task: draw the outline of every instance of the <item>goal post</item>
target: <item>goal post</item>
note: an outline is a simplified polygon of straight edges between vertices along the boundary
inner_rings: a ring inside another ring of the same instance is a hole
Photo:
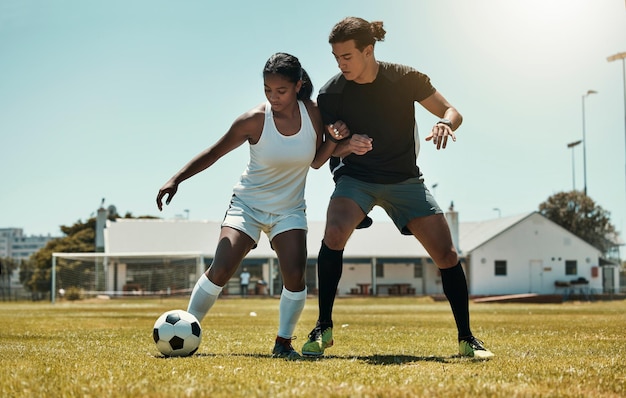
[[[157,296],[189,294],[199,277],[206,269],[204,256],[201,252],[151,253],[64,253],[58,252],[52,254],[51,285],[51,302],[55,303],[58,298],[76,299],[103,296],[113,297],[126,296]]]

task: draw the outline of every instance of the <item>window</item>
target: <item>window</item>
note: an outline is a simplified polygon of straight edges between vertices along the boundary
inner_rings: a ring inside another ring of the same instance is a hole
[[[495,260],[494,274],[497,276],[506,276],[507,274],[507,261],[505,260]]]
[[[423,276],[423,267],[421,262],[417,262],[415,263],[414,264],[414,278],[422,278]]]
[[[565,274],[568,275],[577,275],[577,261],[575,260],[566,260],[565,263]]]
[[[379,278],[384,278],[384,264],[382,263],[377,262],[376,265],[376,277]]]

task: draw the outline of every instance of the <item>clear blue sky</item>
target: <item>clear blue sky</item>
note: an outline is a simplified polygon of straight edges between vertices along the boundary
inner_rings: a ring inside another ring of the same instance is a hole
[[[234,185],[248,161],[247,145],[221,159],[216,165],[182,184],[172,204],[159,214],[154,202],[158,189],[194,155],[217,140],[237,116],[264,100],[261,71],[268,56],[280,51],[296,54],[312,77],[316,90],[338,71],[326,39],[333,24],[350,14],[384,22],[388,37],[376,46],[377,59],[410,65],[429,75],[436,88],[465,116],[457,141],[441,152],[423,142],[419,163],[441,206],[446,209],[453,200],[461,221],[475,221],[536,210],[551,194],[572,189],[572,150],[565,145],[582,138],[582,95],[590,88],[599,92],[586,98],[587,186],[590,197],[612,214],[612,223],[622,232],[626,226],[626,201],[624,100],[621,62],[608,63],[606,57],[626,50],[626,8],[623,0],[439,0],[371,1],[367,0],[295,2],[289,1],[200,1],[84,1],[80,0],[48,1],[0,0],[0,227],[20,227],[27,234],[60,234],[59,226],[90,218],[105,197],[105,205],[115,205],[119,212],[173,218],[188,211],[191,219],[221,220]],[[306,195],[310,220],[323,220],[333,184],[327,167],[310,171]],[[583,189],[583,145],[574,148],[576,189]],[[437,119],[418,107],[416,114],[423,138]],[[374,220],[387,220],[383,212],[375,209]]]

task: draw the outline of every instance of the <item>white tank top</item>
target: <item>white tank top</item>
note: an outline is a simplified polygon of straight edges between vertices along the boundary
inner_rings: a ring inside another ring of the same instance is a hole
[[[282,135],[277,129],[274,121],[270,103],[266,103],[264,125],[259,141],[255,144],[250,146],[250,160],[238,183],[234,188],[234,194],[250,207],[262,211],[274,214],[286,214],[293,210],[306,208],[304,197],[305,184],[308,171],[316,152],[316,133],[305,106],[303,102],[298,101],[301,118],[301,128],[296,134],[289,136]]]

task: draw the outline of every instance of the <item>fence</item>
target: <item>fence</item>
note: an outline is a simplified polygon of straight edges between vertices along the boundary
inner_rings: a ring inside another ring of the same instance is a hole
[[[199,253],[134,253],[110,255],[103,253],[53,253],[50,296],[53,304],[57,298],[73,299],[94,297],[104,295],[111,297],[120,296],[155,296],[189,294],[200,274],[205,270],[204,257]]]

